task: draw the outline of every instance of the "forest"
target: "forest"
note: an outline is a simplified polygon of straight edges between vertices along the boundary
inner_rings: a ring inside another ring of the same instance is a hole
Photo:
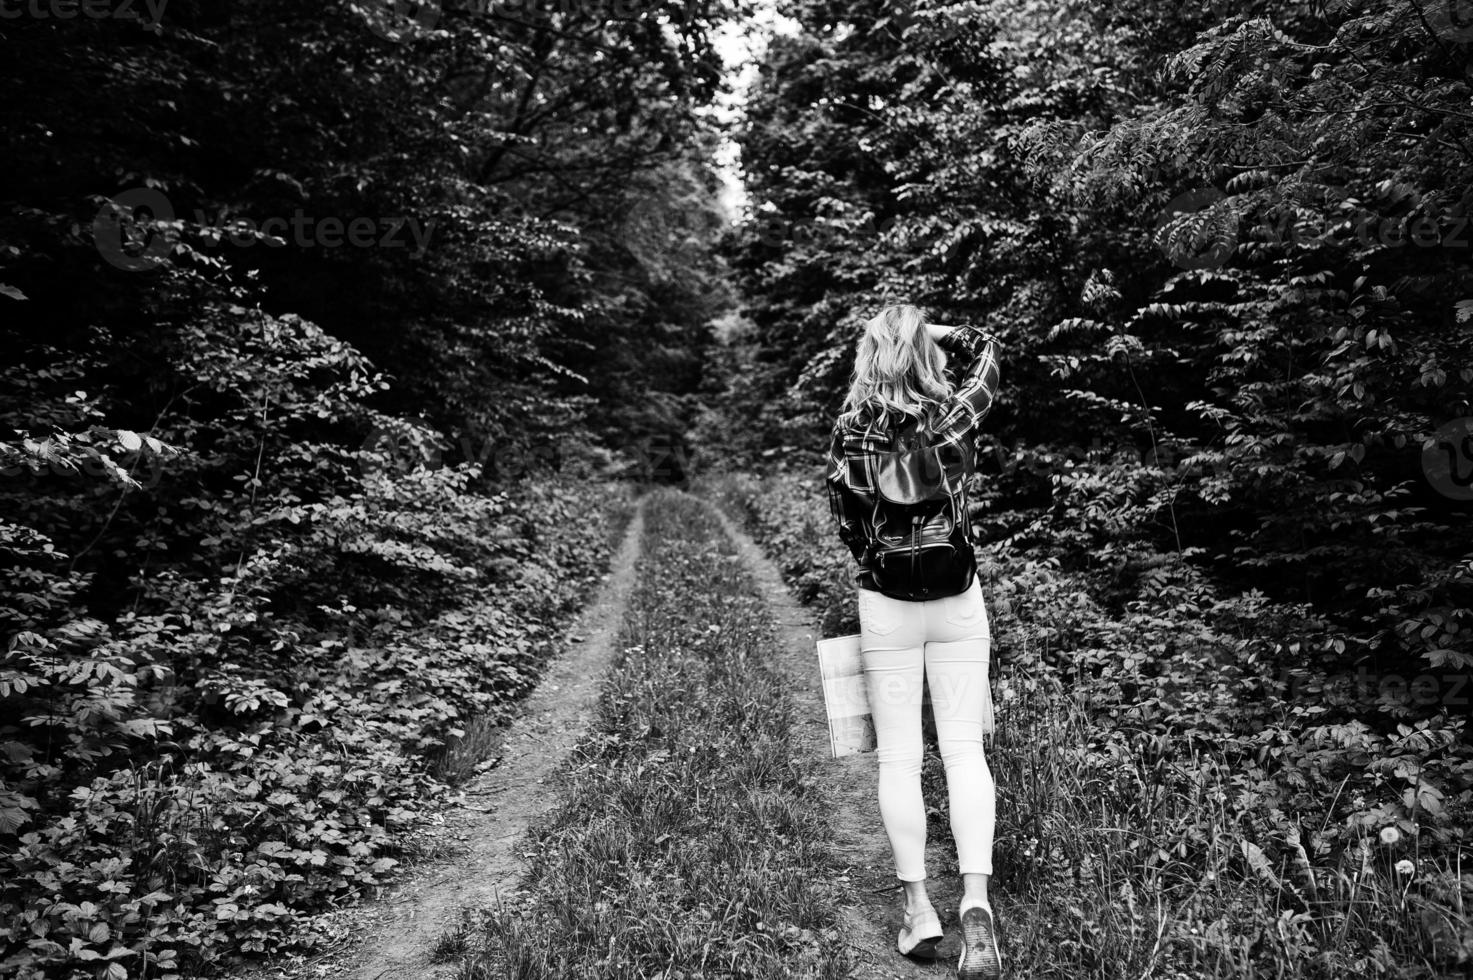
[[[397,0],[14,0],[0,5],[6,179],[0,232],[0,975],[25,978],[215,977],[248,964],[302,962],[335,941],[323,913],[372,900],[426,855],[417,836],[478,773],[607,571],[643,494],[682,491],[729,515],[756,539],[827,636],[855,631],[851,565],[823,498],[824,457],[864,321],[888,304],[915,303],[937,322],[981,325],[1003,341],[1002,386],[979,440],[972,517],[996,640],[999,903],[1014,899],[1009,960],[1033,977],[1453,977],[1473,969],[1469,824],[1473,766],[1473,13],[1462,0],[1326,0],[1319,2],[944,0]],[[672,949],[636,928],[640,906],[590,923],[557,903],[608,873],[546,846],[534,905],[443,944],[463,976],[846,976],[830,886],[775,897],[751,880],[749,907],[780,900],[791,934],[650,887],[647,908],[724,923],[699,950]],[[602,715],[607,772],[651,764],[628,731],[752,751],[787,731],[783,716],[661,716],[636,675],[618,675]],[[650,582],[630,599],[650,611],[627,642],[712,699],[777,704],[781,683],[681,666],[723,603],[674,604]],[[727,562],[717,533],[686,499],[647,512],[645,574],[707,592],[736,587],[680,554],[681,541]],[[802,868],[826,868],[808,776],[749,774],[788,811]],[[765,33],[736,119],[715,111],[734,86],[717,39],[767,13],[793,26]],[[670,786],[746,794],[672,749]],[[746,206],[729,216],[716,157],[724,141],[738,148]],[[609,789],[581,785],[551,833],[569,833]],[[563,935],[569,959],[543,963],[526,947],[530,935]]]

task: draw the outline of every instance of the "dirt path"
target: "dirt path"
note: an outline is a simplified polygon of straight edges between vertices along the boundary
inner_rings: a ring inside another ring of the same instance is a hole
[[[376,902],[344,910],[336,927],[349,940],[328,954],[316,958],[290,976],[362,980],[425,980],[455,976],[456,962],[431,964],[429,952],[437,937],[460,922],[461,910],[494,907],[498,898],[514,889],[521,874],[521,859],[514,849],[532,820],[556,803],[557,793],[542,784],[544,775],[568,753],[593,719],[597,699],[614,655],[617,635],[634,581],[644,524],[644,498],[640,498],[613,564],[593,602],[584,608],[569,635],[583,638],[552,661],[537,688],[527,696],[496,752],[504,761],[464,786],[464,805],[450,810],[436,836],[446,840],[446,852],[433,861],[405,873],[391,894]],[[257,980],[284,975],[278,965],[239,978]]]
[[[504,762],[465,785],[463,806],[450,810],[436,836],[447,843],[438,859],[406,872],[388,897],[334,914],[335,930],[345,941],[293,971],[279,963],[234,976],[234,980],[323,977],[359,980],[447,980],[455,975],[458,957],[432,964],[429,951],[440,936],[461,921],[462,910],[487,909],[516,889],[523,869],[516,848],[532,821],[557,802],[555,789],[541,785],[544,775],[567,754],[590,724],[604,678],[610,668],[623,611],[633,587],[644,524],[644,499],[636,508],[619,551],[596,599],[583,612],[569,635],[584,638],[553,661],[536,690],[527,697],[497,750]],[[815,652],[818,629],[812,617],[792,596],[777,569],[747,533],[713,503],[706,501],[736,546],[771,608],[781,656],[801,718],[794,730],[795,746],[810,763],[833,807],[834,848],[847,870],[851,900],[839,912],[862,965],[851,976],[861,979],[951,976],[960,947],[955,911],[961,884],[942,876],[933,877],[931,895],[947,932],[935,962],[909,960],[895,950],[902,898],[875,800],[876,772],[873,752],[831,760]],[[928,864],[943,868],[947,858],[932,841],[928,846]]]
[[[801,721],[795,728],[795,743],[814,770],[834,808],[834,848],[848,869],[851,902],[841,909],[844,924],[864,966],[851,975],[866,980],[877,978],[953,976],[961,942],[956,914],[962,886],[953,876],[932,875],[929,891],[947,934],[935,962],[916,961],[900,955],[894,946],[900,925],[903,896],[894,874],[893,857],[880,820],[876,796],[877,774],[874,753],[865,753],[836,760],[831,758],[816,657],[817,626],[810,614],[793,598],[780,573],[755,542],[713,503],[712,507],[768,599]],[[933,841],[927,844],[927,864],[933,869],[945,868],[947,858]]]

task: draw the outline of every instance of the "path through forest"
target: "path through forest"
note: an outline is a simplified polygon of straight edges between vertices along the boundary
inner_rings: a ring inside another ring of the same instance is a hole
[[[428,953],[436,938],[458,923],[463,909],[487,908],[516,885],[522,863],[514,849],[533,819],[552,806],[557,791],[543,779],[571,750],[592,719],[603,679],[613,658],[623,612],[633,585],[644,525],[644,501],[641,497],[600,594],[583,611],[570,635],[584,638],[552,663],[509,728],[499,750],[502,762],[467,785],[466,803],[449,821],[453,836],[465,841],[464,852],[403,887],[392,901],[394,913],[379,922],[372,940],[360,950],[355,969],[338,974],[358,980],[416,980],[454,976],[454,963],[431,964]]]
[[[343,911],[342,931],[355,939],[287,974],[297,980],[316,976],[360,980],[437,980],[455,975],[455,961],[432,963],[430,951],[437,938],[460,922],[463,910],[488,908],[517,885],[522,866],[515,848],[532,821],[555,803],[556,791],[542,779],[570,750],[592,720],[602,683],[612,661],[623,613],[635,581],[635,568],[643,535],[645,498],[640,499],[599,594],[584,608],[569,636],[580,638],[552,662],[495,749],[502,762],[465,785],[463,805],[450,810],[435,836],[446,842],[446,853],[405,873],[385,899]],[[283,976],[279,966],[241,979],[254,980]]]
[[[961,942],[955,907],[961,897],[960,881],[934,873],[947,862],[933,838],[927,845],[927,863],[931,871],[930,894],[947,934],[934,963],[902,957],[895,948],[903,899],[878,811],[876,762],[873,752],[831,759],[816,651],[819,630],[812,614],[794,598],[770,557],[714,503],[712,508],[739,549],[755,581],[765,592],[775,625],[780,656],[791,677],[791,688],[801,722],[794,725],[795,742],[818,776],[833,813],[833,846],[842,863],[848,866],[850,903],[841,909],[846,931],[864,965],[852,975],[864,979],[953,976]]]
[[[601,688],[613,659],[623,613],[635,584],[647,498],[641,498],[598,597],[584,610],[571,634],[584,639],[555,660],[506,733],[499,752],[503,761],[465,786],[465,804],[451,811],[438,835],[449,842],[445,855],[407,872],[388,898],[342,912],[341,931],[360,940],[346,943],[293,972],[278,965],[242,979],[261,980],[269,976],[352,978],[356,980],[425,980],[455,976],[455,957],[433,963],[432,948],[442,934],[460,924],[462,912],[488,908],[517,888],[523,865],[516,848],[535,819],[556,805],[557,789],[542,780],[570,751],[592,722]],[[862,965],[851,976],[864,979],[948,976],[960,951],[954,906],[960,896],[959,883],[935,876],[931,895],[948,933],[935,962],[909,960],[894,950],[902,898],[878,814],[873,753],[831,760],[815,652],[818,625],[790,593],[771,559],[719,506],[703,500],[723,526],[767,601],[775,628],[775,656],[788,674],[798,716],[794,745],[819,779],[833,815],[833,848],[847,874],[850,902],[840,910],[845,929]],[[933,840],[927,856],[933,869],[946,865]]]

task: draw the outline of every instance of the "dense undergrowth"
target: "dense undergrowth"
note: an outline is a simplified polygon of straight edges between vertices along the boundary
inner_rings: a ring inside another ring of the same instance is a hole
[[[1004,537],[978,549],[993,626],[998,730],[990,758],[1000,791],[995,877],[1015,972],[1037,978],[1191,977],[1426,978],[1467,975],[1473,943],[1467,912],[1473,879],[1466,871],[1473,754],[1461,737],[1467,719],[1444,711],[1408,724],[1387,710],[1388,692],[1316,668],[1312,657],[1288,658],[1318,648],[1325,627],[1308,608],[1272,603],[1253,591],[1230,595],[1183,563],[1165,560],[1128,595],[1113,594],[1084,572],[1061,570],[1057,556],[1013,549]],[[793,590],[821,616],[824,636],[858,631],[852,598],[852,558],[833,533],[822,484],[809,473],[703,476],[695,486],[742,519],[780,565]],[[932,832],[947,835],[945,819],[935,819]]]
[[[1303,724],[1372,716],[1343,704],[1359,684],[1374,716],[1407,724],[1467,713],[1473,693],[1473,330],[1473,273],[1466,234],[1473,182],[1466,107],[1473,93],[1473,37],[1439,0],[1370,0],[1346,4],[1132,0],[1110,3],[993,0],[920,6],[793,0],[794,33],[770,45],[739,136],[754,218],[731,241],[749,320],[719,423],[733,470],[768,458],[816,473],[853,375],[862,323],[890,304],[914,303],[940,323],[977,322],[1001,339],[1001,385],[978,443],[992,534],[1091,582],[1089,593],[1113,615],[1140,622],[1124,605],[1143,593],[1202,604],[1203,616],[1261,617],[1244,631],[1275,641],[1258,663],[1297,691],[1292,706],[1332,708]],[[1350,674],[1349,692],[1314,689],[1319,669]],[[1219,597],[1252,599],[1209,613]],[[1193,626],[1175,642],[1201,646]]]
[[[712,35],[741,12],[724,1],[691,18],[675,0],[646,4],[632,17],[528,6],[513,17],[486,4],[173,0],[149,10],[7,9],[0,18],[0,80],[32,98],[0,101],[9,177],[0,204],[0,743],[0,977],[148,978],[210,975],[222,957],[313,946],[332,926],[308,913],[354,901],[416,855],[413,830],[453,782],[474,772],[492,729],[533,681],[563,627],[603,570],[628,508],[620,483],[679,453],[713,337],[703,326],[730,302],[711,244],[722,224],[711,160],[722,63]]]
[[[200,975],[226,955],[308,948],[322,936],[308,914],[361,896],[389,877],[458,770],[444,763],[468,725],[495,725],[531,687],[574,611],[586,601],[630,515],[630,495],[624,483],[530,480],[492,494],[467,493],[465,467],[366,476],[359,492],[275,511],[272,523],[300,529],[216,582],[177,574],[146,583],[136,607],[109,620],[76,604],[66,579],[13,569],[7,573],[7,613],[28,618],[0,666],[5,817],[0,916],[5,949],[0,971],[14,977],[172,977]]]
[[[835,919],[843,884],[828,851],[828,813],[791,741],[794,714],[769,612],[708,505],[668,490],[649,497],[638,580],[620,628],[617,659],[601,696],[597,721],[549,781],[560,786],[559,803],[529,831],[527,892],[492,911],[484,928],[466,930],[441,942],[442,951],[468,947],[461,977],[562,978],[566,977],[771,978],[847,976],[853,965]]]

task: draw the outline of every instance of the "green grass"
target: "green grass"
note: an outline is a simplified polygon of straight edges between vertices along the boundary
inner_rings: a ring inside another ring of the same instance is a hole
[[[484,935],[461,963],[464,978],[661,977],[843,977],[851,970],[850,954],[838,927],[839,873],[828,853],[829,824],[808,763],[794,757],[792,707],[776,654],[773,620],[708,506],[673,491],[657,490],[646,505],[645,535],[637,582],[618,637],[619,653],[600,702],[599,720],[548,782],[561,793],[555,808],[528,835],[529,876],[521,898],[491,911]]]
[[[434,760],[432,771],[436,777],[451,785],[461,785],[478,774],[484,764],[491,765],[506,729],[505,716],[511,712],[477,714],[464,726],[464,735],[447,737],[445,747]]]
[[[1304,812],[1288,813],[1264,802],[1252,782],[1219,755],[1189,748],[1184,739],[1143,731],[1105,734],[1089,710],[1047,674],[1019,691],[1002,716],[992,766],[1006,800],[1000,804],[1008,841],[997,865],[1010,894],[1015,957],[1034,977],[1293,978],[1449,977],[1470,975],[1454,962],[1459,928],[1466,944],[1468,924],[1456,886],[1446,892],[1439,884],[1458,877],[1435,856],[1416,861],[1424,882],[1400,875],[1393,868],[1404,852],[1388,847],[1372,834],[1332,849],[1327,818],[1313,819],[1309,812],[1332,801],[1306,797]]]
[[[1286,691],[1265,680],[1262,670],[1283,665],[1276,643],[1304,627],[1291,610],[1251,597],[1218,596],[1188,571],[1163,564],[1164,587],[1107,613],[1085,575],[1062,571],[1039,556],[985,547],[979,550],[992,620],[998,729],[988,754],[999,792],[992,888],[1012,975],[1040,980],[1232,980],[1266,978],[1427,980],[1473,976],[1473,930],[1466,911],[1473,889],[1467,831],[1473,767],[1459,717],[1398,726],[1350,700],[1337,698],[1328,677]],[[722,502],[782,564],[785,576],[832,636],[855,631],[849,555],[834,536],[821,485],[809,478],[741,476],[698,480],[696,491]],[[924,774],[936,841],[951,849],[943,779],[931,753]],[[1430,780],[1444,788],[1435,800],[1424,797]]]
[[[430,961],[436,963],[451,961],[466,954],[470,951],[472,939],[472,926],[469,921],[469,917],[464,917],[460,924],[445,931],[435,940],[430,949]]]

